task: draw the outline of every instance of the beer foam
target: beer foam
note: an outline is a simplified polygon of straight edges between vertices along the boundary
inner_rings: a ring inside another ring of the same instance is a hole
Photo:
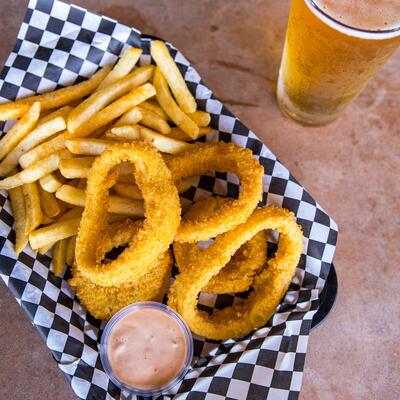
[[[344,33],[354,36],[371,39],[383,39],[400,35],[400,0],[304,0],[307,4],[318,17],[335,29],[342,31]],[[313,3],[329,17],[327,17],[313,7],[311,3]]]

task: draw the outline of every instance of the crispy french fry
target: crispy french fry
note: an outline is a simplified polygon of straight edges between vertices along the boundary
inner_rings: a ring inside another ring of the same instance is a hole
[[[74,154],[83,155],[96,156],[100,154],[104,151],[111,146],[119,142],[113,142],[108,140],[98,139],[74,138],[76,139],[72,139],[66,140],[66,146],[69,151]]]
[[[36,182],[30,183],[22,185],[22,192],[24,197],[25,209],[25,216],[26,220],[25,229],[25,235],[28,235],[40,225],[42,221],[43,214],[41,209],[39,191]]]
[[[125,50],[122,56],[112,70],[101,83],[96,90],[97,91],[106,87],[109,87],[111,84],[129,74],[139,59],[142,53],[142,49],[136,48],[129,48]]]
[[[168,135],[168,137],[184,141],[192,141],[193,139],[191,138],[183,131],[178,127],[173,127]],[[199,133],[197,139],[210,133],[213,130],[209,127],[200,127],[199,129]]]
[[[0,189],[10,189],[14,187],[20,186],[25,183],[30,183],[39,180],[50,173],[58,169],[60,161],[64,158],[70,157],[70,154],[68,150],[64,149],[49,155],[48,157],[39,160],[27,168],[19,172],[0,181]]]
[[[35,230],[30,233],[29,238],[29,242],[32,248],[32,249],[36,250],[42,248],[60,240],[62,240],[77,234],[81,218],[75,218],[55,223]]]
[[[140,130],[141,139],[152,144],[155,147],[161,152],[171,154],[176,154],[181,152],[191,147],[192,145],[183,141],[168,137],[160,134],[147,128],[142,127]]]
[[[76,241],[77,236],[73,236],[68,239],[67,251],[66,256],[66,261],[67,265],[72,266],[75,257],[75,253]]]
[[[26,114],[24,114],[20,120],[15,123],[12,127],[3,137],[0,141],[0,159],[3,159],[9,152],[13,150],[18,143],[35,127],[39,119],[40,113],[40,102],[35,102],[28,110]]]
[[[38,126],[48,122],[49,121],[58,117],[62,117],[66,122],[70,112],[73,110],[73,106],[67,105],[62,107],[55,110],[51,110],[44,115],[42,113],[38,122]]]
[[[113,127],[117,127],[129,125],[134,125],[138,123],[142,118],[142,115],[137,107],[134,107],[121,116],[113,126]],[[145,102],[141,103],[142,104]]]
[[[122,197],[130,198],[136,200],[143,200],[143,198],[140,190],[136,184],[132,184],[120,183],[116,182],[118,183],[114,184],[113,188],[116,194]]]
[[[52,262],[54,275],[58,276],[59,277],[61,276],[65,265],[67,252],[67,247],[69,238],[67,238],[57,242],[54,246]]]
[[[136,106],[142,102],[155,95],[155,89],[150,83],[146,83],[120,98],[95,114],[88,120],[82,124],[73,132],[68,132],[66,135],[67,138],[80,137],[86,137],[94,131],[102,126],[106,125],[113,120],[119,117],[134,106]],[[108,91],[108,88],[103,89]]]
[[[61,187],[63,183],[52,173],[45,175],[44,177],[39,180],[40,186],[46,191],[51,193],[55,193],[58,188]]]
[[[79,207],[73,207],[73,208],[64,213],[62,216],[57,219],[54,223],[61,223],[69,220],[76,219],[80,220],[81,217],[83,212],[83,209]],[[48,242],[48,243],[44,245],[39,247],[38,250],[40,254],[44,254],[46,253],[54,246],[58,239],[57,240],[57,237],[55,241]],[[64,202],[60,202],[61,205]]]
[[[44,214],[43,213],[42,221],[42,225],[48,225],[56,222],[56,220],[54,218],[50,218],[48,217]]]
[[[86,178],[88,175],[91,167],[96,157],[80,157],[78,158],[74,158],[62,160],[59,165],[59,169],[61,173],[65,178],[69,179],[82,178]]]
[[[65,138],[62,132],[53,138],[35,147],[22,155],[19,159],[19,163],[21,167],[25,169],[33,164],[39,160],[44,158],[50,154],[65,148]]]
[[[28,243],[28,237],[25,231],[26,226],[25,203],[23,192],[21,187],[17,187],[9,191],[12,211],[14,219],[14,227],[16,236],[14,248],[15,252],[18,254],[25,248]]]
[[[109,195],[109,201],[108,212],[118,214],[135,217],[144,217],[143,201],[136,201],[129,199],[117,196]],[[56,197],[59,199],[76,206],[85,207],[86,195],[85,191],[76,188],[68,185],[63,185],[56,193]]]
[[[162,72],[166,79],[171,90],[181,109],[186,113],[192,113],[196,111],[197,107],[196,101],[190,92],[175,62],[171,56],[164,42],[157,40],[152,42],[151,47],[151,55]]]
[[[94,131],[90,133],[87,137],[90,138],[98,138],[102,137],[105,133],[112,125],[112,123],[110,123],[108,124],[100,127]]]
[[[125,77],[121,78],[111,85],[93,93],[90,97],[77,106],[69,115],[67,123],[68,131],[73,133],[93,116],[113,101],[137,87],[146,83],[152,78],[154,70],[154,66],[147,65],[137,69]]]
[[[196,111],[196,112],[188,114],[187,115],[200,127],[206,127],[210,124],[211,120],[211,117],[209,113],[202,111]]]
[[[172,96],[168,86],[167,82],[160,69],[157,67],[154,74],[153,83],[156,90],[156,96],[159,103],[164,110],[173,122],[178,126],[185,132],[193,139],[198,138],[199,128],[194,121],[187,116],[179,107],[176,103]]]
[[[121,126],[113,128],[106,132],[103,137],[104,139],[114,141],[129,142],[140,139],[140,126],[136,125],[128,125],[126,126]]]
[[[53,194],[43,190],[39,185],[39,191],[41,204],[41,208],[44,215],[49,218],[54,218],[58,216],[61,212],[61,208],[57,200]]]
[[[52,136],[56,133],[65,129],[65,121],[63,117],[59,116],[52,119],[41,124],[38,124],[36,128],[27,135],[3,160],[0,164],[0,175],[6,175],[14,168],[18,165],[20,157],[25,153],[35,147],[48,138]]]
[[[166,113],[165,112],[156,101],[148,100],[144,102],[140,105],[140,106],[150,110],[156,113],[162,118],[167,121],[168,119],[168,117]]]
[[[143,198],[140,190],[136,184],[127,184],[118,182],[114,184],[113,188],[116,194],[122,197],[130,198],[136,200],[143,200]],[[187,179],[183,179],[175,183],[177,187],[179,193],[182,193],[188,190],[191,186],[191,182]]]
[[[58,90],[40,95],[22,99],[0,105],[0,119],[1,121],[20,118],[26,113],[27,113],[31,105],[36,102],[40,102],[42,111],[63,106],[88,95],[94,91],[95,89],[111,70],[111,66],[106,66],[93,75],[90,79],[75,85],[66,87]]]
[[[152,129],[160,133],[165,134],[169,134],[171,128],[167,122],[155,112],[147,108],[139,106],[140,107],[138,107],[142,115],[142,120],[141,118],[140,124]]]

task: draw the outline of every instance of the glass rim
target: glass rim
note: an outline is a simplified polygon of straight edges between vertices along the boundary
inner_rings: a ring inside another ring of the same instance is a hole
[[[316,4],[315,0],[303,0],[307,3],[315,10],[326,18],[330,21],[344,28],[352,31],[356,33],[376,36],[376,37],[380,36],[391,35],[387,38],[397,37],[395,36],[400,35],[400,24],[394,28],[388,29],[379,29],[381,30],[373,29],[375,30],[370,29],[360,28],[349,25],[342,22],[333,17]]]
[[[192,334],[187,324],[179,314],[164,304],[152,301],[143,301],[128,305],[115,314],[107,323],[103,331],[99,348],[100,357],[104,370],[114,384],[122,390],[137,396],[158,396],[169,391],[180,382],[181,382],[188,371],[190,367],[194,351],[194,346]],[[120,381],[113,372],[108,359],[107,348],[109,337],[113,328],[123,317],[132,312],[145,308],[156,309],[165,313],[174,319],[183,331],[188,349],[183,367],[172,380],[159,388],[149,389],[142,389],[133,387]]]

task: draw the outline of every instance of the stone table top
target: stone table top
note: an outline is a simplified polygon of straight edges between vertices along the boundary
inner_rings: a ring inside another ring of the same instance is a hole
[[[338,223],[340,231],[335,263],[339,281],[339,293],[336,305],[328,320],[310,335],[301,399],[335,400],[400,398],[399,374],[400,368],[400,315],[395,293],[399,290],[398,273],[400,258],[400,187],[399,183],[400,163],[400,51],[395,55],[337,122],[322,128],[304,127],[282,116],[275,102],[274,92],[290,4],[289,0],[251,0],[243,1],[201,0],[76,0],[77,4],[138,28],[143,32],[160,36],[172,42],[189,58],[218,97],[259,136]],[[72,391],[38,335],[4,284],[0,284],[0,399],[49,399],[74,399]],[[26,8],[25,0],[0,1],[0,64],[3,64],[13,45]]]

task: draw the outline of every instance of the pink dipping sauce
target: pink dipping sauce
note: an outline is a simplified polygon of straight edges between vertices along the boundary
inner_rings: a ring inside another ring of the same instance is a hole
[[[122,317],[113,327],[109,336],[107,346],[107,355],[110,366],[116,377],[123,383],[142,390],[150,390],[162,387],[172,381],[180,372],[184,366],[188,351],[187,343],[184,331],[176,320],[161,310],[148,308],[135,310]]]

